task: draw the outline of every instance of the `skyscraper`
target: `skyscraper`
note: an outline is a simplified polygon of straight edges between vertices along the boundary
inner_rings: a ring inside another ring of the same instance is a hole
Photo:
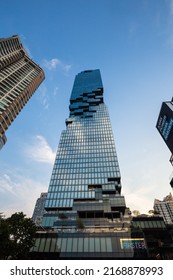
[[[40,197],[37,199],[34,210],[33,214],[32,219],[38,227],[39,226],[41,225],[44,212],[45,211],[44,206],[47,195],[47,193],[41,193]]]
[[[45,254],[45,258],[108,258],[123,259],[134,257],[134,252],[133,247],[140,243],[142,250],[145,250],[145,243],[142,236],[135,236],[139,238],[131,238],[130,228],[129,211],[126,207],[124,196],[121,193],[121,179],[119,167],[112,130],[108,111],[103,99],[103,87],[100,72],[99,70],[88,70],[80,73],[76,76],[71,94],[69,110],[70,110],[69,116],[66,120],[66,129],[62,132],[52,174],[45,204],[45,209],[47,212],[43,215],[42,226],[47,232],[37,234],[36,242],[32,252],[33,256],[41,257],[39,254]]]
[[[44,73],[42,69],[34,62],[29,58],[25,50],[22,45],[18,36],[14,34],[14,36],[8,38],[4,38],[0,39],[0,149],[6,142],[6,138],[5,133],[8,128],[21,110],[24,106],[44,79]]]
[[[50,183],[47,199],[45,204],[45,208],[48,213],[53,210],[64,211],[76,211],[80,217],[100,217],[109,216],[112,218],[120,214],[120,212],[124,213],[125,207],[124,197],[120,197],[121,187],[120,173],[112,131],[107,109],[103,101],[103,88],[99,70],[93,71],[85,71],[77,75],[74,84],[70,100],[70,113],[69,118],[65,120],[67,128],[62,133]],[[45,217],[44,222],[46,226],[53,226],[53,218],[51,224],[46,223],[51,220]]]
[[[171,152],[173,156],[173,98],[171,101],[163,102],[161,107],[157,122],[156,127],[158,130],[164,141]]]
[[[164,141],[171,152],[171,154],[170,161],[173,166],[173,97],[171,101],[162,102],[162,104],[158,118],[156,125],[156,127],[158,130]],[[173,176],[171,173],[170,180],[170,184],[173,189]]]
[[[160,214],[163,218],[166,224],[173,224],[173,197],[171,193],[165,197],[162,201],[157,199],[154,200],[154,210]]]

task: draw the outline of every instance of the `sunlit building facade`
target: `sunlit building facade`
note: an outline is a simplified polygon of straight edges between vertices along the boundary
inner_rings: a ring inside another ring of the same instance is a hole
[[[42,222],[42,219],[45,211],[44,204],[45,206],[45,202],[47,195],[47,193],[41,193],[40,197],[37,199],[33,213],[32,218],[33,221],[35,222],[36,226],[40,226]]]
[[[154,202],[154,210],[163,217],[164,220],[166,224],[173,224],[173,197],[171,193],[168,195],[162,200],[155,199]]]
[[[44,73],[42,69],[32,60],[28,56],[20,41],[19,37],[16,35],[8,38],[4,38],[0,39],[0,149],[6,142],[6,137],[5,133],[8,128],[22,109],[38,87],[44,79]]]
[[[103,99],[103,87],[100,72],[99,70],[88,70],[80,73],[76,76],[71,94],[69,110],[70,110],[69,116],[66,120],[66,129],[62,132],[49,186],[45,207],[46,212],[43,216],[42,227],[45,231],[38,232],[35,244],[31,253],[33,258],[37,258],[64,259],[125,259],[134,258],[134,246],[135,248],[135,253],[143,255],[146,251],[145,243],[142,233],[137,234],[133,237],[131,236],[129,215],[130,211],[126,206],[124,197],[121,193],[121,179],[115,144],[108,111]]]
[[[108,217],[115,217],[125,210],[125,202],[124,197],[120,195],[121,189],[121,184],[119,167],[112,131],[107,109],[103,101],[103,88],[99,70],[93,71],[85,71],[77,75],[73,88],[70,101],[70,115],[66,122],[66,130],[62,133],[55,161],[45,206],[48,213],[55,210],[62,211],[73,211],[83,218]],[[50,218],[44,218],[45,226],[54,226],[53,222],[50,223]]]

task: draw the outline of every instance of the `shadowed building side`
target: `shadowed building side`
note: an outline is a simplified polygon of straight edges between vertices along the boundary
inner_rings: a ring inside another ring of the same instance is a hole
[[[6,138],[5,133],[8,128],[22,109],[39,86],[45,78],[43,70],[33,61],[29,58],[25,50],[22,45],[18,36],[14,34],[14,36],[8,38],[4,38],[0,39],[0,149],[6,142]]]

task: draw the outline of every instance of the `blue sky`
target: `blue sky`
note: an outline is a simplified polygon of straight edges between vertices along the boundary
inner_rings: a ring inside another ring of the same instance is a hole
[[[162,101],[172,100],[173,90],[173,0],[44,0],[1,0],[0,37],[8,37],[15,34],[19,35],[22,43],[33,60],[43,68],[46,76],[45,80],[13,123],[6,133],[8,141],[0,153],[0,211],[7,216],[17,211],[22,211],[31,217],[37,196],[38,198],[41,192],[47,191],[61,132],[65,127],[65,119],[69,116],[68,105],[75,75],[81,71],[88,69],[100,69],[105,92],[104,100],[109,110],[120,166],[122,181],[122,193],[126,198],[126,203],[132,211],[138,209],[142,214],[153,208],[154,198],[163,199],[171,190],[169,180],[172,170],[171,164],[169,163],[170,153],[155,127]]]

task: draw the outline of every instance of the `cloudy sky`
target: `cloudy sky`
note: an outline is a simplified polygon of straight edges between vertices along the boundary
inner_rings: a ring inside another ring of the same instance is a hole
[[[173,1],[168,0],[39,0],[1,0],[0,37],[8,37],[15,34],[19,35],[22,43],[31,58],[43,68],[46,76],[45,80],[7,131],[8,142],[0,152],[0,211],[7,216],[17,211],[22,211],[31,217],[35,203],[41,192],[47,191],[61,132],[65,127],[65,120],[69,114],[68,106],[75,75],[80,72],[87,69],[100,69],[102,77],[105,93],[104,101],[108,107],[112,124],[120,167],[122,180],[122,193],[126,198],[126,204],[132,209],[145,213],[153,207],[154,198],[162,199],[172,190],[169,184],[172,168],[169,162],[170,153],[160,136],[155,127],[162,101],[172,100],[173,90]]]

